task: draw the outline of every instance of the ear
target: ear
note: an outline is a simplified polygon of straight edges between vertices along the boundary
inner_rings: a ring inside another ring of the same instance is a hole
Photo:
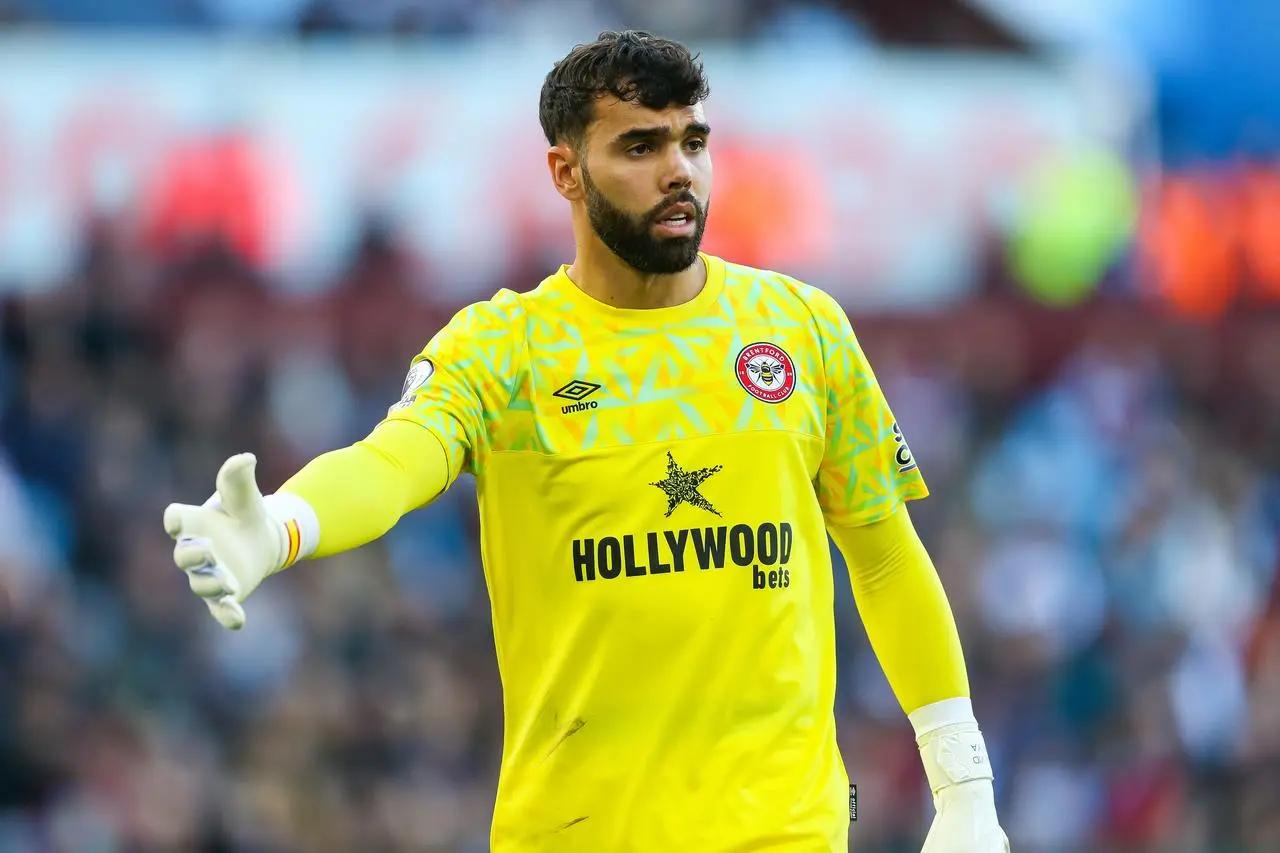
[[[584,195],[579,168],[579,158],[577,152],[569,146],[561,144],[549,149],[547,155],[549,168],[553,184],[557,192],[565,199],[571,201],[580,200]]]

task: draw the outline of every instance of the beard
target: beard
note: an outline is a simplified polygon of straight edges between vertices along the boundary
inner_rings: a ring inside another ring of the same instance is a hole
[[[649,274],[674,274],[689,268],[696,261],[706,224],[708,205],[701,204],[691,192],[684,190],[668,196],[648,212],[638,215],[630,214],[610,201],[593,182],[584,163],[583,179],[590,224],[599,238],[617,257],[640,273]],[[658,237],[651,232],[661,213],[674,204],[686,201],[695,208],[695,230],[692,235],[683,237]]]

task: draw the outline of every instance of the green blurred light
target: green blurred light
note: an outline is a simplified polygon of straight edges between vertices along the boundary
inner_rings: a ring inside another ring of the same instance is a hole
[[[1027,187],[1020,216],[1009,244],[1008,259],[1011,275],[1032,298],[1054,307],[1068,307],[1086,300],[1133,236],[1138,204],[1134,178],[1122,159],[1110,151],[1094,150],[1054,163],[1037,175]]]

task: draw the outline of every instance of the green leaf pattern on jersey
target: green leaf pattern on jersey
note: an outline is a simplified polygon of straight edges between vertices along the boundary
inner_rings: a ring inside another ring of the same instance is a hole
[[[891,510],[900,501],[928,494],[918,470],[898,471],[892,414],[843,310],[830,296],[784,275],[728,264],[723,292],[704,315],[665,325],[641,326],[605,315],[577,316],[563,276],[551,276],[536,290],[521,295],[505,290],[458,313],[417,358],[430,358],[436,370],[408,406],[398,407],[388,416],[413,420],[434,431],[448,447],[454,473],[465,470],[480,475],[490,453],[510,451],[572,453],[623,445],[754,430],[787,430],[810,434],[823,442],[824,456],[815,480],[818,497],[828,518],[841,523],[865,523]],[[736,358],[745,346],[762,340],[780,346],[794,362],[795,390],[782,404],[757,401],[741,387],[736,375]],[[602,386],[588,397],[595,407],[565,413],[552,392],[575,379]]]
[[[803,286],[820,331],[827,383],[826,390],[827,428],[825,454],[817,481],[818,497],[829,519],[840,524],[866,524],[892,512],[902,501],[924,497],[929,492],[917,468],[900,473],[896,460],[897,445],[893,430],[895,419],[846,315],[832,297],[815,289]]]

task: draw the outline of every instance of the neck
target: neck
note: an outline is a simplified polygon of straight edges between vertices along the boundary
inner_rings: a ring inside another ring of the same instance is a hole
[[[568,276],[582,291],[598,301],[616,308],[627,309],[651,309],[672,307],[692,300],[705,286],[707,275],[706,265],[700,256],[689,268],[673,274],[651,274],[639,272],[621,260],[592,234],[593,239],[579,241],[575,260],[567,270]]]

